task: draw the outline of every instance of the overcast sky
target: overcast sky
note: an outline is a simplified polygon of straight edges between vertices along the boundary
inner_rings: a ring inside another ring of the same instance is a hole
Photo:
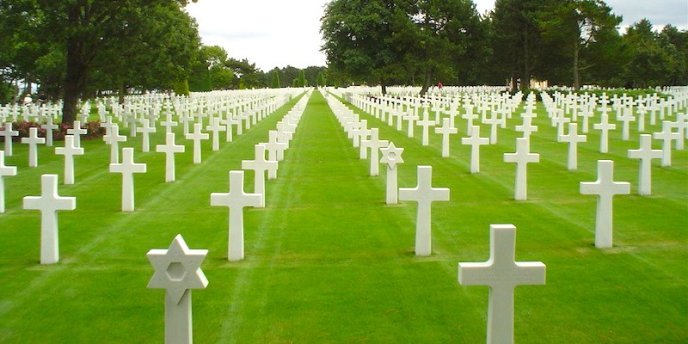
[[[319,29],[324,6],[329,0],[200,0],[187,6],[187,10],[198,22],[200,35],[204,44],[223,46],[230,56],[239,59],[246,58],[264,71],[289,65],[299,68],[315,65],[322,66],[326,64],[324,54],[319,51],[322,44]],[[688,0],[606,0],[614,13],[623,16],[622,27],[626,27],[643,18],[648,18],[657,28],[669,23],[684,30],[688,28]],[[475,0],[479,14],[491,10],[495,0]]]

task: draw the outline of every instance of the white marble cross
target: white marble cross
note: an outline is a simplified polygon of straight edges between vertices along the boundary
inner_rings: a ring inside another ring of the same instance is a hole
[[[423,114],[422,119],[417,121],[416,124],[417,125],[422,127],[422,145],[424,146],[428,146],[429,144],[429,127],[434,126],[435,126],[435,120],[431,120],[429,117],[428,108],[427,106],[424,106],[424,110]]]
[[[262,195],[261,196],[260,208],[264,208],[266,203],[265,176],[265,171],[276,170],[278,169],[278,165],[277,161],[265,160],[265,151],[266,149],[265,144],[257,144],[255,147],[255,155],[254,160],[242,160],[242,169],[247,170],[254,170],[254,193]]]
[[[193,164],[199,164],[202,162],[201,141],[209,139],[209,134],[202,132],[202,123],[194,123],[194,132],[189,134],[185,136],[187,140],[193,140]]]
[[[577,151],[578,143],[587,141],[587,135],[579,135],[577,132],[577,123],[569,123],[569,133],[565,135],[561,135],[557,138],[559,142],[565,142],[569,143],[568,156],[567,166],[568,170],[577,170]]]
[[[100,123],[101,127],[105,128],[105,135],[110,135],[113,123],[112,120],[112,116],[107,116],[106,121]]]
[[[662,131],[653,133],[653,136],[655,139],[662,140],[662,155],[661,166],[666,167],[671,166],[672,162],[672,140],[679,139],[680,135],[672,130],[673,126],[671,121],[666,121],[666,120],[662,122]]]
[[[21,139],[21,142],[29,145],[29,160],[28,167],[38,167],[38,153],[37,144],[45,144],[45,138],[38,138],[38,128],[32,126],[29,130],[29,137],[25,137]]]
[[[619,194],[630,194],[630,183],[626,182],[617,182],[613,181],[614,162],[610,160],[598,160],[598,179],[594,182],[580,182],[580,194],[593,195],[598,195],[596,216],[595,235],[595,246],[599,248],[612,248],[613,227],[612,223],[613,215],[613,196]]]
[[[633,150],[628,150],[628,157],[634,159],[639,159],[639,186],[638,191],[639,195],[651,195],[651,173],[652,159],[662,158],[662,150],[652,150],[652,138],[650,134],[640,134],[640,145],[639,149]]]
[[[109,167],[110,172],[115,173],[122,173],[122,211],[130,212],[135,210],[134,187],[134,182],[133,173],[145,173],[147,169],[147,165],[144,163],[134,163],[134,149],[129,147],[123,149],[122,163],[110,164]]]
[[[380,148],[382,155],[380,162],[387,165],[386,194],[386,204],[398,204],[398,175],[396,165],[402,163],[403,163],[402,154],[404,149],[400,147],[396,147],[393,142],[390,142],[388,146]]]
[[[203,289],[207,287],[208,281],[200,267],[208,252],[204,249],[189,249],[182,236],[177,234],[168,249],[152,249],[146,254],[155,271],[147,287],[152,288],[166,289],[165,304],[165,344],[190,344],[193,340],[191,289]]]
[[[263,196],[257,193],[245,193],[243,189],[244,185],[244,170],[229,171],[229,193],[211,193],[211,206],[225,206],[229,208],[228,247],[228,261],[235,261],[244,259],[244,236],[243,213],[243,208],[250,206],[260,208]]]
[[[27,196],[23,198],[23,208],[27,210],[39,210],[41,213],[41,253],[40,264],[50,264],[57,263],[59,259],[58,222],[57,210],[72,210],[76,209],[76,197],[63,197],[58,195],[58,176],[53,174],[46,174],[41,176],[41,196]]]
[[[534,125],[532,125],[532,117],[528,116],[523,116],[522,119],[522,124],[520,125],[516,125],[515,127],[515,131],[522,132],[523,136],[521,137],[526,138],[530,138],[530,136],[533,132],[537,132],[538,130],[538,126]]]
[[[75,147],[81,147],[80,142],[80,136],[83,135],[87,134],[88,132],[87,130],[82,128],[81,125],[81,121],[77,120],[73,122],[73,127],[71,128],[66,130],[66,133],[74,136],[74,141]]]
[[[450,153],[450,146],[449,139],[451,134],[457,134],[458,132],[457,128],[451,126],[450,119],[445,117],[442,121],[442,126],[435,129],[435,133],[442,135],[442,157],[449,157]]]
[[[676,122],[672,122],[672,126],[677,129],[677,133],[678,135],[676,139],[676,143],[675,147],[677,150],[681,150],[685,149],[685,141],[688,129],[688,114],[684,113],[680,113],[676,115]]]
[[[623,115],[618,118],[622,123],[622,140],[627,142],[630,138],[630,122],[632,122],[636,120],[632,113],[632,110],[626,107],[621,111],[623,111]]]
[[[462,144],[471,146],[471,152],[470,173],[480,173],[480,145],[486,145],[490,143],[489,138],[480,137],[480,126],[475,125],[472,128],[470,136],[461,138]]]
[[[175,160],[174,153],[181,153],[185,152],[185,146],[175,144],[175,133],[170,132],[166,134],[166,143],[163,145],[156,145],[156,152],[165,153],[166,159],[166,167],[165,182],[171,182],[175,181]]]
[[[141,120],[142,126],[136,129],[138,133],[142,133],[142,152],[150,152],[150,133],[156,133],[157,131],[156,127],[151,124],[152,120],[145,118]]]
[[[4,129],[2,132],[2,136],[4,136],[4,141],[5,143],[4,148],[5,156],[10,157],[13,155],[12,144],[12,137],[14,136],[18,136],[20,132],[13,130],[12,129],[12,123],[7,121],[4,125]]]
[[[4,179],[5,176],[17,176],[17,170],[16,166],[6,166],[4,161],[5,155],[5,151],[0,151],[0,213],[5,213],[5,202]]]
[[[407,135],[409,138],[413,138],[414,134],[414,127],[415,119],[416,121],[419,117],[412,112],[410,111],[404,115],[403,119],[408,121],[407,131]]]
[[[172,133],[172,131],[173,127],[177,126],[178,122],[172,120],[172,114],[171,112],[167,112],[165,121],[162,121],[161,124],[167,130],[165,130],[167,135],[167,133]]]
[[[213,123],[207,126],[206,125],[206,130],[211,132],[212,134],[212,151],[219,151],[219,140],[220,134],[218,133],[225,131],[226,127],[220,124],[220,118],[216,117],[212,117],[211,122]]]
[[[370,176],[379,176],[379,149],[385,147],[389,144],[389,140],[379,140],[379,128],[370,128],[370,138],[366,140],[361,140],[361,148],[364,150],[370,149],[370,167],[369,172]]]
[[[105,143],[110,145],[110,163],[115,164],[119,162],[119,142],[125,142],[127,139],[127,137],[119,134],[119,126],[116,124],[112,124],[110,131],[110,134],[103,136]]]
[[[546,266],[541,262],[515,262],[515,244],[516,226],[509,224],[491,224],[490,229],[490,257],[486,262],[478,263],[459,263],[458,281],[462,285],[482,285],[490,287],[488,309],[487,334],[487,344],[514,343],[514,288],[520,285],[545,285],[546,273]]]
[[[600,136],[600,153],[608,153],[608,146],[609,130],[616,130],[616,124],[609,123],[608,118],[608,114],[602,112],[600,122],[601,123],[593,124],[593,128],[601,131]]]
[[[530,152],[530,144],[528,138],[517,138],[516,153],[504,153],[504,162],[516,163],[515,188],[515,200],[527,200],[527,164],[532,163],[539,162],[539,154]]]
[[[399,200],[404,201],[415,201],[418,205],[417,209],[416,228],[415,250],[416,256],[426,256],[430,255],[432,251],[431,244],[431,206],[434,201],[450,201],[450,190],[447,188],[432,188],[432,166],[417,166],[418,181],[416,188],[399,188]]]
[[[53,130],[57,129],[58,125],[54,124],[52,116],[47,116],[46,119],[46,123],[41,125],[40,127],[45,130],[46,146],[53,146]]]
[[[64,170],[64,184],[74,184],[74,155],[84,155],[84,148],[76,146],[74,142],[74,135],[66,135],[64,138],[64,147],[55,147],[55,155],[64,155],[65,159]]]

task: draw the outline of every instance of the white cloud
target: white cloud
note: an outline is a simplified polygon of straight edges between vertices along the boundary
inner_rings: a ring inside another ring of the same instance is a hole
[[[264,71],[288,65],[301,68],[313,65],[325,65],[325,55],[319,51],[322,44],[320,33],[320,20],[326,0],[308,0],[290,1],[268,0],[200,0],[187,6],[188,12],[197,20],[202,41],[207,45],[219,45],[225,48],[230,56],[236,58],[246,58]]]

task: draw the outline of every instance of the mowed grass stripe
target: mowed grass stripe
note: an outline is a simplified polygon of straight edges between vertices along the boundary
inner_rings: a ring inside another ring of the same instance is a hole
[[[503,153],[515,151],[515,138],[521,134],[510,129],[500,129],[498,145],[481,146],[481,174],[468,174],[469,147],[459,144],[465,122],[457,119],[460,134],[452,136],[451,158],[441,158],[441,136],[432,134],[429,146],[421,146],[420,128],[416,128],[415,138],[407,138],[405,129],[401,132],[352,106],[368,123],[368,127],[380,127],[381,136],[404,148],[404,164],[399,167],[400,187],[416,185],[416,165],[433,165],[434,186],[452,189],[452,202],[439,202],[433,208],[433,249],[436,256],[451,255],[458,261],[478,261],[487,259],[489,252],[489,223],[514,223],[517,227],[517,260],[540,260],[548,264],[548,285],[543,289],[531,287],[518,288],[516,295],[516,336],[527,342],[556,342],[573,333],[576,342],[594,341],[587,333],[613,333],[618,341],[634,341],[641,337],[651,341],[668,338],[674,340],[688,338],[688,331],[671,331],[657,324],[664,322],[674,329],[687,321],[688,295],[680,285],[687,285],[688,266],[680,262],[688,261],[688,233],[680,229],[688,226],[688,151],[674,151],[672,168],[661,168],[656,160],[653,165],[653,197],[642,197],[635,195],[615,197],[615,249],[599,251],[593,247],[596,197],[579,195],[579,182],[596,180],[596,159],[610,158],[616,161],[615,180],[630,181],[636,193],[638,161],[625,158],[627,149],[639,147],[637,141],[622,142],[615,133],[610,141],[611,156],[596,152],[599,142],[594,131],[589,132],[588,142],[579,146],[579,167],[577,171],[566,171],[567,144],[556,143],[555,131],[540,107],[536,124],[541,128],[533,137],[530,150],[541,154],[541,163],[529,165],[529,201],[513,202],[513,182],[515,166],[503,162]],[[647,303],[629,304],[615,293],[617,287],[628,291],[625,296],[652,300]],[[662,315],[650,320],[654,327],[626,314],[656,314],[660,308]],[[475,301],[486,306],[487,296],[478,288],[465,288],[469,295],[479,294]],[[550,310],[564,306],[571,310],[568,316],[550,314]],[[570,294],[574,288],[576,297],[566,303],[560,302],[561,294]],[[606,312],[602,316],[587,310],[590,302]],[[620,312],[618,321],[599,322],[597,316],[611,317]],[[656,276],[655,280],[635,282],[637,274]],[[482,137],[488,136],[489,127],[483,126]],[[660,297],[652,293],[653,289],[666,293]],[[507,128],[521,123],[512,119]],[[564,323],[551,321],[561,316]],[[544,336],[542,328],[550,329]],[[569,320],[583,318],[584,322]]]

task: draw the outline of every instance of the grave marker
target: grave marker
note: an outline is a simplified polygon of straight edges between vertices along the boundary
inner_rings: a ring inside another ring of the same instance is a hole
[[[662,122],[662,131],[653,133],[653,136],[655,139],[662,140],[662,155],[661,166],[666,167],[671,166],[672,162],[672,148],[671,144],[672,140],[680,138],[679,134],[673,132],[672,128],[673,126],[671,121],[666,121],[666,120]]]
[[[81,121],[77,120],[73,122],[73,127],[69,129],[66,130],[66,133],[74,136],[74,143],[76,147],[81,147],[80,142],[80,136],[83,135],[87,134],[88,132],[87,130],[82,128],[81,125]]]
[[[577,123],[569,123],[569,133],[565,135],[560,135],[558,138],[559,142],[565,142],[569,143],[568,155],[568,159],[567,166],[568,170],[577,170],[577,147],[579,142],[587,142],[587,135],[579,135],[577,132]]]
[[[84,149],[75,145],[73,135],[66,135],[64,138],[64,147],[55,147],[55,155],[64,155],[65,159],[64,168],[64,184],[74,184],[74,155],[84,155]]]
[[[116,124],[112,124],[110,134],[103,136],[104,141],[109,144],[111,149],[110,156],[110,164],[117,164],[119,161],[119,142],[125,142],[127,139],[127,137],[119,134],[119,126]]]
[[[53,146],[53,130],[57,129],[58,125],[54,124],[52,116],[47,116],[46,119],[46,123],[41,125],[40,127],[45,130],[45,132],[46,146]]]
[[[127,148],[123,148],[123,152],[122,163],[110,164],[109,167],[111,173],[122,173],[122,211],[130,212],[135,210],[134,187],[133,173],[145,173],[147,165],[144,163],[134,163],[134,149],[129,147]]]
[[[141,119],[142,126],[137,128],[136,127],[137,132],[142,134],[142,152],[150,152],[150,133],[156,133],[157,131],[156,127],[150,124],[152,120],[148,119]]]
[[[539,154],[530,152],[529,138],[517,138],[516,151],[515,153],[504,153],[504,162],[516,163],[515,190],[515,200],[527,200],[527,164],[539,162]]]
[[[442,134],[442,157],[449,157],[450,153],[450,148],[449,139],[451,134],[457,134],[458,132],[457,128],[451,126],[450,119],[445,117],[442,121],[442,127],[435,128],[435,133]]]
[[[370,128],[370,139],[361,141],[361,148],[364,150],[370,149],[370,167],[369,172],[370,176],[379,176],[379,158],[378,149],[385,147],[389,144],[389,140],[379,140],[379,128]]]
[[[38,167],[38,163],[37,144],[45,144],[45,138],[38,138],[38,128],[32,126],[29,130],[29,137],[25,137],[21,139],[21,142],[29,145],[29,160],[28,167]]]
[[[480,126],[476,125],[472,127],[471,133],[469,137],[463,137],[461,140],[463,145],[471,145],[471,152],[470,173],[479,173],[480,169],[480,145],[486,145],[490,143],[489,138],[480,137]]]
[[[189,249],[182,236],[177,234],[168,249],[152,249],[147,253],[147,257],[155,271],[147,287],[154,288],[166,289],[165,304],[165,344],[189,344],[193,341],[191,289],[203,289],[207,287],[208,281],[200,267],[209,250]]]
[[[276,170],[278,169],[278,165],[277,161],[265,160],[265,144],[257,144],[255,147],[255,155],[254,160],[242,160],[242,169],[247,170],[254,170],[254,193],[262,195],[261,196],[260,208],[264,208],[266,203],[265,182],[265,171]]]
[[[185,136],[187,140],[193,140],[193,164],[199,164],[202,162],[201,141],[209,139],[209,134],[202,132],[202,123],[194,123],[194,132]]]
[[[41,213],[41,253],[40,264],[50,264],[57,263],[59,259],[58,221],[57,210],[72,210],[76,209],[76,197],[63,197],[58,195],[58,176],[53,174],[45,174],[41,176],[41,196],[27,196],[23,198],[23,208],[27,210],[39,210]]]
[[[417,208],[416,229],[415,250],[416,256],[428,256],[432,253],[431,244],[431,206],[433,201],[449,201],[450,197],[450,190],[447,188],[432,188],[432,166],[417,166],[418,181],[416,188],[399,188],[399,200],[404,201],[414,201],[418,204]]]
[[[490,287],[487,329],[487,344],[506,343],[513,343],[514,337],[514,288],[520,285],[545,285],[546,266],[541,262],[515,262],[515,244],[516,226],[509,224],[491,224],[490,229],[490,258],[484,263],[459,263],[458,281],[462,285],[484,285]]]
[[[3,177],[8,176],[17,176],[17,170],[16,166],[6,166],[4,161],[5,155],[5,151],[0,151],[0,213],[5,213],[5,200],[4,181]]]
[[[402,154],[404,149],[400,147],[395,147],[394,143],[390,142],[388,146],[380,148],[382,155],[380,162],[387,165],[386,194],[386,204],[398,204],[398,182],[396,165],[402,163],[403,163]]]
[[[244,236],[243,213],[243,208],[250,206],[255,207],[260,207],[264,195],[256,193],[245,193],[243,189],[244,185],[244,170],[229,172],[229,193],[211,193],[211,206],[225,206],[229,208],[228,245],[228,261],[236,261],[244,259]]]
[[[594,182],[580,182],[580,190],[581,194],[598,196],[596,216],[595,233],[595,246],[598,248],[611,248],[612,244],[613,226],[612,227],[613,213],[613,196],[619,194],[630,194],[630,183],[626,182],[615,182],[613,179],[614,162],[610,160],[598,160],[598,179]]]
[[[639,149],[633,150],[628,150],[628,157],[634,159],[639,159],[639,184],[638,193],[641,195],[651,195],[651,168],[652,166],[651,159],[662,158],[662,150],[652,150],[652,138],[650,134],[640,134],[640,145]]]
[[[185,145],[175,145],[175,139],[176,137],[174,133],[171,132],[166,134],[166,143],[163,145],[156,145],[156,152],[165,153],[166,159],[166,167],[165,182],[172,182],[176,179],[175,175],[175,171],[176,167],[174,153],[181,153],[185,152]]]
[[[20,132],[13,130],[12,129],[12,123],[7,121],[4,125],[4,131],[3,129],[2,134],[4,137],[5,143],[4,148],[5,156],[10,157],[13,155],[12,143],[12,137],[14,136],[18,136]]]

